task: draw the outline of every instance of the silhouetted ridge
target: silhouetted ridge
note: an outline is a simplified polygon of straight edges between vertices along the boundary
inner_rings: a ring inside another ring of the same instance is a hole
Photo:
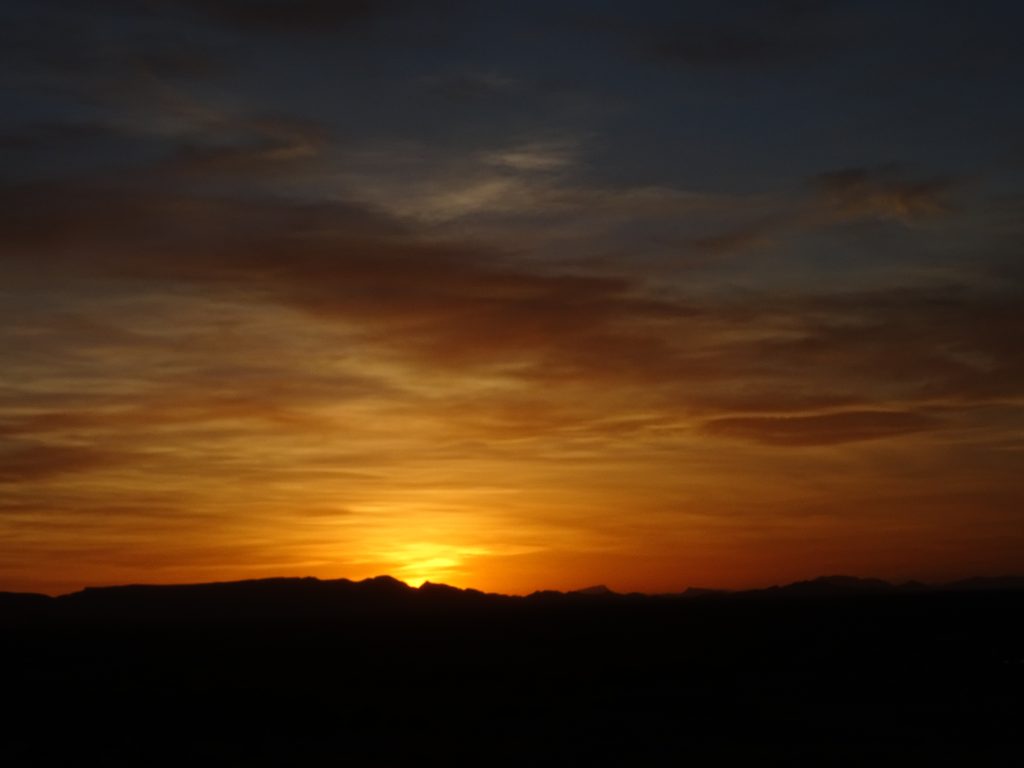
[[[135,585],[108,587],[91,587],[56,599],[62,608],[73,614],[133,618],[227,619],[273,617],[288,618],[336,615],[343,612],[367,613],[400,608],[415,596],[415,589],[389,576],[381,576],[357,582],[346,579],[322,580],[311,577],[266,579],[179,585]]]
[[[574,595],[597,597],[604,597],[616,595],[618,594],[605,585],[601,584],[570,592],[569,594]]]
[[[46,595],[35,593],[9,592],[4,592],[0,591],[0,606],[35,605],[47,604],[54,599]]]
[[[977,577],[961,580],[945,585],[945,588],[954,591],[976,591],[999,590],[1024,590],[1024,576],[1006,576],[1002,577]]]
[[[848,594],[877,594],[894,590],[894,586],[886,581],[875,579],[867,579],[842,575],[833,575],[820,577],[812,580],[801,581],[781,587],[774,587],[767,591],[775,590],[791,595],[826,596]]]
[[[321,580],[313,577],[279,578],[177,585],[131,585],[88,588],[55,598],[31,593],[0,593],[0,617],[19,620],[42,616],[142,619],[202,619],[350,617],[396,614],[424,614],[506,606],[541,606],[551,609],[621,605],[662,604],[697,599],[701,602],[743,599],[841,599],[846,597],[941,593],[1024,591],[1024,577],[982,577],[931,586],[915,582],[896,585],[880,580],[835,575],[763,589],[734,592],[695,588],[668,595],[619,594],[602,584],[569,592],[543,590],[519,598],[428,582],[416,589],[390,576],[379,576],[356,582],[347,579]]]
[[[4,765],[75,765],[86,755],[102,755],[105,764],[420,765],[428,755],[452,755],[450,762],[487,765],[834,765],[853,745],[866,744],[871,758],[842,765],[1014,765],[977,758],[979,745],[1002,743],[1018,756],[1024,664],[1024,592],[1019,579],[982,579],[927,589],[833,576],[757,592],[619,595],[605,588],[510,597],[426,582],[418,590],[387,576],[360,581],[286,578],[185,585],[135,585],[89,589],[61,597],[0,593],[0,647],[5,663],[4,693],[16,706],[5,724]],[[949,734],[967,739],[968,751],[947,762]],[[894,742],[912,745],[909,757],[887,761]],[[738,760],[721,760],[723,748],[749,744]],[[178,743],[187,753],[174,762],[159,759]],[[921,760],[920,748],[931,741],[940,760]],[[11,756],[10,742],[26,733],[23,754]],[[39,753],[49,747],[70,752],[50,761]],[[764,758],[779,742],[787,744],[778,760]],[[514,745],[525,754],[502,760]],[[809,761],[791,759],[817,748]]]
[[[434,597],[438,596],[463,597],[477,597],[488,596],[484,592],[470,588],[464,589],[441,583],[437,583],[426,581],[418,588],[418,593]]]
[[[407,597],[416,591],[407,584],[393,577],[386,575],[374,577],[359,582],[360,586],[369,593],[383,597]]]
[[[699,597],[705,597],[728,594],[728,590],[722,590],[706,588],[692,587],[688,587],[681,593],[679,593],[679,596],[688,598]]]

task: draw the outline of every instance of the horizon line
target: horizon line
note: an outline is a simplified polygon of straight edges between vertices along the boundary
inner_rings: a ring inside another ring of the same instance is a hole
[[[787,582],[778,582],[766,586],[735,588],[706,587],[690,585],[676,591],[618,591],[600,583],[573,589],[542,588],[525,593],[508,593],[487,591],[472,587],[465,587],[427,579],[416,585],[390,574],[382,574],[358,579],[346,577],[326,578],[312,575],[294,576],[273,576],[205,581],[169,582],[134,582],[85,585],[77,589],[65,592],[46,592],[0,589],[0,594],[25,595],[40,595],[52,598],[58,598],[95,590],[147,587],[159,588],[192,587],[283,581],[347,582],[355,584],[386,580],[400,584],[412,591],[417,592],[429,587],[440,587],[492,596],[523,598],[541,594],[631,596],[659,597],[684,595],[688,593],[737,594],[783,589],[802,584],[844,583],[897,588],[915,587],[926,588],[942,588],[970,583],[1024,580],[1022,574],[976,575],[945,581],[923,581],[916,579],[893,581],[876,577],[866,577],[835,573]]]

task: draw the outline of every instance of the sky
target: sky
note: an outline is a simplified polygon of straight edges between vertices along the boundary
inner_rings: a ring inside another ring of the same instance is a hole
[[[695,586],[745,589],[835,573],[927,582],[1024,572],[1024,64],[1020,3],[841,0],[697,2],[316,0],[0,0],[0,589],[57,593],[100,584],[216,581],[273,576],[368,577],[383,574],[515,594],[602,584],[621,591],[669,592]]]

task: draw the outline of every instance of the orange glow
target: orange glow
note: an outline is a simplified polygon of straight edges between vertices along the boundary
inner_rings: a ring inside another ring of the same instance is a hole
[[[760,586],[829,574],[934,581],[1018,572],[1024,559],[1024,282],[1020,268],[1021,216],[1017,94],[1000,55],[941,86],[920,66],[884,98],[845,79],[886,70],[873,45],[860,67],[856,46],[797,45],[799,56],[842,52],[815,69],[775,50],[788,10],[771,10],[764,42],[745,9],[731,33],[728,11],[662,2],[641,22],[609,26],[572,9],[549,35],[527,31],[552,19],[517,7],[502,24],[475,12],[449,20],[460,45],[438,45],[409,31],[439,23],[429,3],[370,3],[274,2],[243,24],[245,2],[193,2],[132,4],[28,3],[12,22],[21,91],[0,120],[11,168],[0,195],[0,590],[67,591],[94,584],[225,580],[269,576],[392,577],[513,593],[604,584],[617,591]],[[689,14],[710,24],[691,61],[652,36],[647,53],[632,35],[702,33]],[[948,61],[947,43],[911,55],[887,26],[878,43],[896,63]],[[208,52],[193,58],[176,45],[190,24]],[[35,41],[35,36],[97,23],[88,34]]]

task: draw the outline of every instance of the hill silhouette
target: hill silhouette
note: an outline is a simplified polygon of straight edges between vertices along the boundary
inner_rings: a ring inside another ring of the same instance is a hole
[[[65,764],[100,755],[105,763],[410,765],[436,762],[486,764],[566,764],[971,765],[1004,764],[1023,747],[1020,722],[1024,721],[1024,579],[975,579],[931,587],[832,576],[768,589],[732,593],[691,589],[668,595],[617,594],[604,587],[512,597],[428,582],[416,589],[388,576],[359,581],[286,578],[203,584],[90,588],[58,597],[0,592],[0,638],[6,698],[17,705],[6,727],[7,765]]]
[[[343,615],[426,614],[436,610],[498,608],[520,610],[533,604],[618,606],[670,602],[679,598],[728,601],[789,598],[820,598],[866,595],[930,594],[974,592],[1011,592],[1024,590],[1024,577],[975,578],[931,586],[917,582],[894,584],[881,580],[835,575],[761,589],[731,591],[689,587],[678,593],[647,595],[639,593],[621,594],[602,584],[567,592],[544,590],[522,597],[487,593],[427,581],[417,589],[387,575],[356,581],[342,578],[323,580],[313,577],[283,577],[211,583],[87,587],[83,590],[54,597],[41,594],[0,592],[0,620],[37,615],[55,617],[217,619],[338,617]]]

